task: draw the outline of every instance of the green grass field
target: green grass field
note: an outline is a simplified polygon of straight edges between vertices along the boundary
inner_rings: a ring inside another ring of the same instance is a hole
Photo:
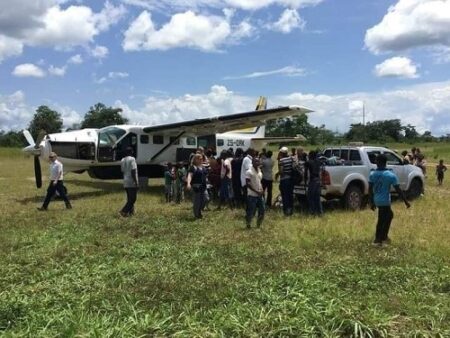
[[[138,194],[136,217],[126,219],[118,218],[117,213],[124,203],[125,196],[120,181],[96,181],[85,175],[68,174],[66,181],[74,209],[65,211],[63,201],[53,201],[48,212],[36,211],[45,194],[45,189],[38,190],[34,187],[32,158],[26,158],[16,149],[0,149],[0,192],[1,196],[0,253],[0,335],[7,337],[142,337],[165,336],[192,337],[240,336],[251,337],[450,337],[450,329],[450,179],[449,173],[443,187],[436,187],[433,167],[429,172],[425,196],[415,201],[408,211],[400,201],[393,204],[395,216],[391,231],[392,245],[379,249],[371,247],[377,214],[368,209],[353,213],[338,209],[327,209],[326,215],[320,219],[301,214],[286,218],[276,211],[268,212],[262,230],[244,230],[243,211],[208,211],[201,222],[193,220],[190,203],[166,206],[163,202],[163,190],[158,181],[151,181],[151,186]],[[430,143],[429,152],[450,161],[450,147]],[[46,164],[42,162],[43,172],[47,172]]]

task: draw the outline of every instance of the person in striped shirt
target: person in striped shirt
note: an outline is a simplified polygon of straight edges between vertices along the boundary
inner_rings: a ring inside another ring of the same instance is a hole
[[[278,166],[280,178],[280,182],[279,187],[282,198],[283,207],[283,211],[286,216],[291,216],[293,213],[293,191],[292,172],[293,168],[294,160],[288,153],[288,148],[283,146],[280,150]]]

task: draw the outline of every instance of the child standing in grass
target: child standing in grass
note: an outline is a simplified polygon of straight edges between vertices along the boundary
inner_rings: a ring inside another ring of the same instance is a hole
[[[444,161],[441,159],[436,167],[436,172],[438,183],[438,185],[442,185],[444,177],[444,173],[447,169],[445,165],[444,166]]]

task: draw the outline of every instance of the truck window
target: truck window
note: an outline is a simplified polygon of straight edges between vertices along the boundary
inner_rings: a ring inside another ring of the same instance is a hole
[[[384,154],[386,155],[387,159],[387,165],[402,165],[403,163],[403,162],[398,156],[393,153],[389,152],[385,152]]]
[[[358,150],[353,149],[351,150],[350,151],[350,155],[349,160],[352,161],[353,164],[361,164],[361,158],[360,154]]]
[[[332,150],[328,149],[324,151],[323,155],[327,158],[331,157],[331,151]]]
[[[369,151],[367,152],[369,160],[372,164],[376,164],[376,158],[380,153],[380,151]]]
[[[345,161],[349,160],[349,150],[347,149],[342,149],[340,154],[340,158]]]

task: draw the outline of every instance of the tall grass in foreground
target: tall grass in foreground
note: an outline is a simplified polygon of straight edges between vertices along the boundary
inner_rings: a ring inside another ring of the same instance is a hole
[[[262,230],[244,231],[243,211],[208,211],[201,223],[193,220],[190,204],[170,205],[163,204],[163,189],[153,180],[150,188],[139,193],[136,218],[120,219],[115,215],[125,200],[120,182],[92,180],[85,175],[68,174],[65,180],[75,209],[66,212],[61,201],[54,201],[46,213],[36,212],[46,190],[34,188],[32,160],[0,149],[0,213],[0,335],[39,337],[99,336],[104,337],[198,336],[387,337],[450,337],[450,213],[447,201],[450,196],[450,177],[446,177],[445,185],[437,188],[434,176],[430,172],[426,194],[407,211],[401,203],[394,203],[395,216],[391,232],[393,245],[382,249],[371,248],[370,244],[374,232],[375,214],[369,210],[353,213],[330,207],[322,219],[299,214],[287,219],[274,210],[268,213]]]

